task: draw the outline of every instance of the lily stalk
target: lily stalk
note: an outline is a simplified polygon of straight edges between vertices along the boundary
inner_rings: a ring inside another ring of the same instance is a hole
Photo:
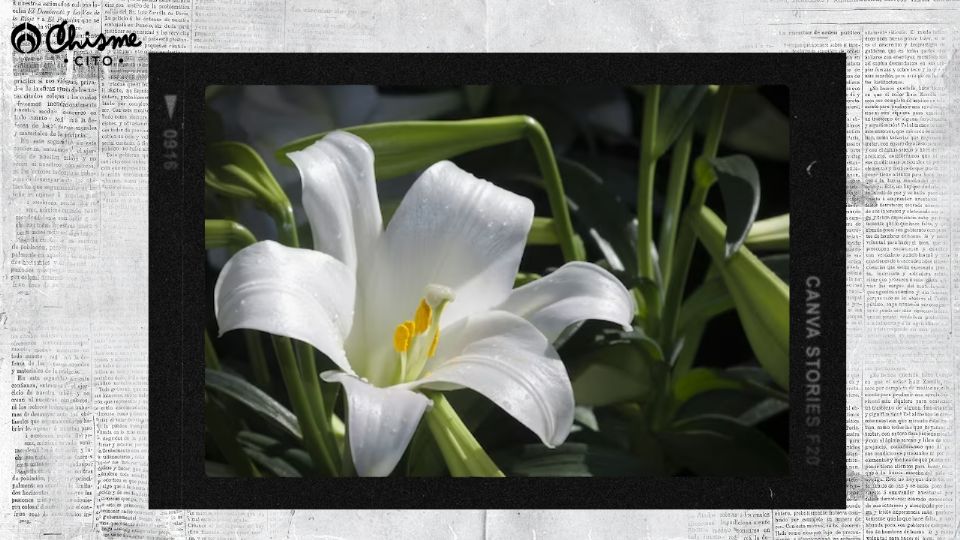
[[[690,198],[682,216],[664,302],[662,340],[666,344],[674,344],[676,337],[675,332],[687,276],[695,247],[696,237],[691,221],[696,218],[704,205],[709,189],[717,178],[708,170],[707,161],[716,157],[718,150],[728,106],[733,90],[732,86],[721,86],[716,95],[713,110],[707,128],[705,142],[700,156],[694,168],[694,180]]]
[[[657,141],[657,128],[661,89],[659,85],[651,85],[646,87],[641,135],[641,151],[639,167],[639,179],[637,193],[637,211],[638,227],[637,250],[637,265],[639,277],[655,283],[656,279],[653,256],[653,194],[657,161],[656,149]],[[649,333],[656,334],[660,307],[659,296],[654,287],[642,287],[641,291],[646,307],[646,326]]]
[[[425,417],[451,475],[455,477],[501,477],[505,476],[483,449],[443,395],[438,393],[429,396],[434,406],[426,411]]]
[[[674,249],[682,208],[682,202],[689,165],[693,136],[693,123],[691,122],[684,129],[673,148],[670,167],[667,190],[661,224],[660,240],[658,244],[659,250],[659,261],[662,276],[669,276],[671,271]]]
[[[275,351],[288,392],[293,411],[297,418],[307,451],[310,455],[315,467],[322,467],[332,476],[337,476],[340,468],[335,464],[331,448],[326,445],[318,428],[318,424],[313,415],[313,408],[297,367],[297,362],[289,337],[272,335]]]

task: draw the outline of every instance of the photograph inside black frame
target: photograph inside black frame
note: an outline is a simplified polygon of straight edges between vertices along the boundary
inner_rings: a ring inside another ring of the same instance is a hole
[[[331,86],[208,86],[205,106],[206,388],[205,472],[212,477],[429,476],[788,476],[789,428],[789,99],[785,86],[474,86],[450,87]]]

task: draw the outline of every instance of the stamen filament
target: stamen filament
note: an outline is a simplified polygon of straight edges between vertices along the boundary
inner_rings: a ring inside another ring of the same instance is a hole
[[[415,312],[413,319],[405,321],[396,327],[394,338],[394,347],[400,358],[399,375],[399,382],[403,383],[418,377],[425,367],[427,360],[435,355],[439,341],[440,331],[439,324],[442,312],[445,306],[454,299],[454,292],[447,287],[436,285],[429,285]]]

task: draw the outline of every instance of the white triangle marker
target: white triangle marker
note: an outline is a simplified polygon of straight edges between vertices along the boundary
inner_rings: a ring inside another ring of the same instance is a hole
[[[169,118],[172,120],[175,108],[177,97],[177,95],[165,95],[165,100]]]

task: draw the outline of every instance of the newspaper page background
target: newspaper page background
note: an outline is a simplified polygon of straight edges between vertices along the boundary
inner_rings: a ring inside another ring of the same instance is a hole
[[[0,64],[0,430],[0,538],[237,538],[838,538],[957,538],[957,322],[960,318],[960,230],[956,151],[960,151],[960,2],[931,0],[892,2],[801,0],[702,2],[548,0],[534,4],[501,0],[393,2],[309,0],[73,0],[65,1],[5,0],[0,6],[0,21],[48,26],[67,19],[79,28],[119,33],[136,32],[144,44],[124,69],[78,67],[47,54],[20,55],[4,47]],[[147,511],[147,51],[247,51],[251,52],[398,51],[842,51],[848,53],[847,348],[848,509],[831,511]]]

